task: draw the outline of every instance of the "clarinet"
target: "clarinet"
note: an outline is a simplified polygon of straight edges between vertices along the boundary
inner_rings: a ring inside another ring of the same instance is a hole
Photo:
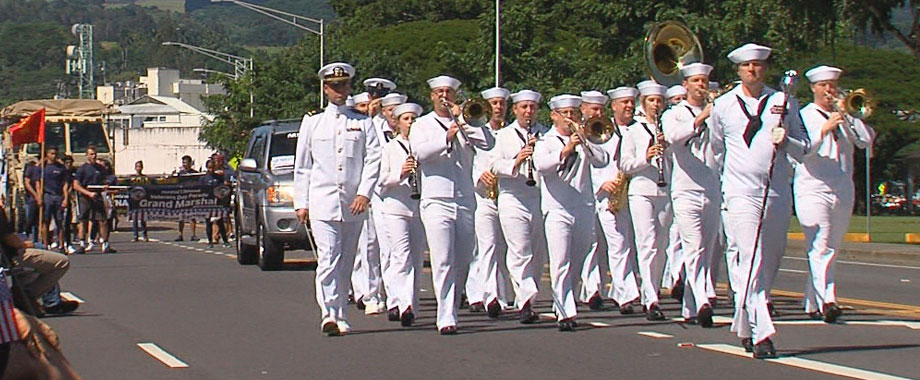
[[[527,171],[527,175],[526,186],[536,186],[536,181],[534,175],[535,169],[531,155],[526,159],[525,163],[525,167]],[[528,118],[526,121],[526,128],[528,132],[527,138],[527,142],[525,142],[525,146],[530,146],[530,140],[535,136],[530,132],[531,126],[531,122]]]
[[[658,154],[656,159],[658,170],[658,174],[657,187],[663,187],[667,186],[667,182],[665,178],[663,155],[665,155],[663,151]],[[658,137],[663,131],[661,121],[661,115],[664,113],[659,111],[655,125],[655,129],[654,144],[657,145],[662,144]]]
[[[421,195],[420,189],[420,185],[418,180],[418,176],[417,169],[413,168],[408,175],[407,180],[410,187],[410,198],[415,200],[420,199]],[[408,145],[409,157],[414,157],[412,154],[411,145]]]

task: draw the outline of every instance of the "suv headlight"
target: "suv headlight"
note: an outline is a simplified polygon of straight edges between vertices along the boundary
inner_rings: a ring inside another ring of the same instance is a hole
[[[267,199],[269,203],[288,203],[293,202],[294,191],[293,186],[287,186],[275,185],[267,188]]]

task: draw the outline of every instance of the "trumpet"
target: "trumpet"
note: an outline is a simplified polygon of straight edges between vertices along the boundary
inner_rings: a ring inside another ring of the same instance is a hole
[[[864,88],[860,88],[855,90],[843,90],[842,97],[835,97],[828,92],[825,92],[825,97],[829,100],[834,112],[844,115],[859,119],[865,119],[872,115],[874,108],[874,103],[873,99]],[[842,119],[845,125],[856,135],[854,123],[844,116]],[[842,110],[836,101],[842,100],[844,104],[844,108]]]
[[[628,184],[631,178],[623,172],[619,172],[615,180],[615,189],[608,196],[608,200],[607,211],[613,214],[618,213],[622,206],[626,204],[628,192]]]

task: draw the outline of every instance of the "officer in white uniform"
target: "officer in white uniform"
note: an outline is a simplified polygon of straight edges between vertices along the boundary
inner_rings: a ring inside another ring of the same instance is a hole
[[[442,99],[453,104],[460,81],[447,76],[440,76],[428,80],[434,110],[418,119],[410,136],[411,145],[417,156],[421,177],[422,196],[420,206],[422,220],[426,231],[430,255],[435,296],[438,304],[437,327],[442,335],[456,335],[457,311],[460,301],[460,292],[464,287],[475,246],[474,224],[475,192],[472,177],[473,149],[491,149],[494,144],[494,137],[483,128],[476,128],[463,123],[455,124],[450,113],[458,114],[460,110],[442,105]]]
[[[322,331],[329,335],[341,335],[351,330],[345,316],[345,308],[347,301],[348,280],[352,270],[359,236],[379,173],[380,148],[370,119],[345,107],[346,97],[350,91],[354,68],[345,63],[338,62],[325,65],[317,74],[323,79],[323,89],[330,102],[324,112],[311,116],[305,116],[300,129],[295,160],[294,183],[294,206],[298,218],[303,224],[309,219],[317,247],[316,296],[323,317]]]
[[[686,100],[688,92],[686,88],[682,85],[675,85],[668,88],[666,96],[667,94],[668,103],[672,105],[676,105],[682,101]]]
[[[571,124],[580,119],[579,110],[581,99],[573,95],[558,95],[549,101],[554,127],[537,142],[534,154],[534,164],[541,174],[541,200],[549,257],[554,309],[560,331],[572,331],[576,326],[575,319],[577,312],[574,290],[584,259],[596,246],[594,210],[595,206],[590,166],[605,166],[610,158],[605,151],[587,141],[580,130],[573,134]]]
[[[523,90],[510,95],[515,121],[496,133],[496,160],[492,167],[499,178],[498,186],[499,190],[498,206],[499,217],[503,234],[512,238],[507,240],[507,251],[506,262],[515,294],[515,305],[519,312],[519,322],[526,324],[534,323],[540,318],[533,309],[533,301],[538,293],[545,249],[545,238],[543,234],[543,221],[540,205],[539,173],[532,164],[534,146],[538,138],[547,132],[547,128],[535,120],[542,94],[531,90]]]
[[[488,149],[476,149],[473,166],[473,180],[475,184],[477,205],[474,219],[477,242],[477,251],[472,264],[466,287],[471,312],[487,311],[490,318],[498,318],[505,304],[503,291],[507,277],[504,273],[504,259],[507,248],[499,220],[497,177],[493,166],[497,158],[498,152],[497,148]],[[490,104],[492,111],[491,119],[488,124],[488,132],[494,135],[504,127],[507,102],[510,93],[507,89],[496,87],[481,92],[481,97]]]
[[[736,65],[741,84],[715,100],[709,120],[710,137],[717,164],[722,170],[722,189],[727,205],[727,227],[738,250],[738,262],[734,269],[740,285],[735,296],[735,316],[731,330],[737,333],[746,349],[753,352],[756,358],[776,357],[776,351],[770,338],[775,332],[768,306],[767,296],[774,272],[784,252],[788,225],[791,212],[791,185],[789,156],[799,161],[807,150],[808,141],[798,116],[798,103],[790,96],[788,106],[784,107],[784,95],[764,85],[763,80],[770,48],[753,44],[747,44],[731,52],[727,57]],[[775,161],[765,211],[762,206],[768,172],[775,152]],[[781,117],[785,109],[786,117]]]
[[[814,97],[813,103],[803,107],[800,113],[811,142],[811,149],[801,164],[795,166],[794,186],[796,214],[805,234],[810,276],[806,286],[805,311],[814,318],[822,318],[829,323],[834,322],[843,312],[836,303],[836,290],[834,265],[839,248],[847,231],[854,201],[853,162],[854,146],[861,149],[869,149],[876,133],[861,120],[836,112],[832,104],[839,95],[838,80],[843,70],[834,67],[818,66],[806,72]],[[852,128],[844,122],[844,117],[851,124]]]
[[[706,125],[712,106],[706,104],[709,78],[712,66],[700,63],[693,63],[680,68],[684,78],[683,85],[689,93],[687,98],[673,106],[662,115],[663,132],[669,147],[673,168],[670,179],[672,208],[674,212],[675,225],[679,228],[685,276],[682,316],[691,321],[696,318],[703,327],[712,327],[712,309],[707,291],[710,262],[709,257],[716,248],[720,223],[721,187]]]
[[[663,273],[671,219],[670,201],[667,184],[658,187],[659,165],[663,165],[665,179],[670,177],[670,165],[661,136],[657,136],[657,109],[649,107],[658,101],[657,107],[663,107],[666,88],[660,85],[647,85],[640,89],[640,103],[645,103],[646,111],[652,112],[644,119],[631,125],[624,134],[620,169],[631,177],[628,193],[629,207],[635,233],[639,274],[642,279],[640,289],[648,320],[661,320],[665,319],[658,304],[658,294]]]
[[[593,189],[596,202],[597,222],[599,227],[597,252],[606,252],[611,279],[611,287],[607,295],[618,305],[621,314],[630,314],[634,312],[633,303],[637,301],[639,294],[634,264],[635,259],[634,234],[628,204],[624,201],[616,210],[612,210],[609,203],[612,193],[622,191],[621,187],[630,185],[627,178],[617,179],[622,175],[618,165],[622,155],[623,136],[628,126],[634,122],[635,98],[638,92],[634,87],[622,87],[607,91],[610,101],[610,106],[613,113],[611,120],[615,126],[613,138],[599,146],[611,157],[605,166],[592,166],[591,170]],[[583,100],[586,96],[590,98],[591,94],[583,94]]]
[[[603,310],[603,298],[601,292],[603,288],[604,279],[601,273],[599,253],[603,249],[598,247],[590,252],[586,257],[581,273],[581,284],[578,297],[580,301],[586,303],[591,310]],[[582,102],[580,106],[581,119],[582,123],[586,122],[593,117],[602,117],[604,109],[607,105],[608,97],[596,90],[590,90],[580,92]],[[605,240],[598,237],[599,244]],[[613,155],[611,151],[607,150],[608,155]],[[594,178],[594,171],[592,166],[592,178]],[[597,236],[604,235],[598,232]],[[611,164],[608,160],[608,166]]]
[[[388,227],[380,232],[390,244],[388,266],[383,273],[388,295],[387,302],[389,307],[391,302],[397,310],[397,318],[403,326],[411,326],[415,319],[418,308],[417,292],[419,287],[423,262],[423,256],[426,245],[425,236],[418,210],[419,200],[412,198],[412,185],[417,179],[417,167],[408,138],[412,124],[422,112],[421,106],[413,103],[406,103],[395,107],[392,113],[399,133],[383,147],[380,174],[380,195],[383,203],[374,213],[382,216],[382,225]]]

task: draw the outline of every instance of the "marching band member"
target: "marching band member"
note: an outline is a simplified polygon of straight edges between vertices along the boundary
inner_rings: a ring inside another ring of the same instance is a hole
[[[538,292],[543,261],[540,257],[545,249],[542,214],[540,210],[540,189],[535,182],[528,185],[530,178],[538,182],[539,174],[532,165],[534,145],[539,137],[547,132],[547,128],[535,120],[542,94],[529,90],[523,90],[510,95],[513,104],[512,109],[516,120],[508,126],[499,130],[496,135],[496,144],[497,156],[493,167],[499,179],[498,212],[503,235],[515,237],[507,240],[507,266],[515,293],[515,305],[519,312],[519,322],[526,324],[534,323],[540,318],[533,308],[533,302]]]
[[[396,120],[398,134],[384,146],[380,171],[380,195],[383,203],[374,213],[382,216],[382,225],[388,226],[383,232],[390,245],[388,265],[384,273],[387,286],[387,304],[396,308],[397,320],[401,321],[402,326],[411,326],[415,319],[415,313],[418,308],[417,292],[421,277],[424,250],[426,246],[425,234],[419,214],[419,201],[412,198],[413,186],[417,186],[417,175],[417,165],[408,139],[413,123],[422,112],[422,107],[413,103],[405,103],[394,108],[392,117]]]
[[[475,206],[474,186],[472,179],[473,149],[490,149],[494,143],[493,136],[482,128],[472,127],[463,123],[454,123],[452,114],[460,114],[454,104],[459,81],[446,75],[428,79],[434,110],[418,119],[409,138],[419,163],[423,191],[420,206],[422,220],[427,235],[435,294],[438,303],[437,326],[442,335],[456,335],[457,311],[460,301],[460,291],[464,287],[476,242],[470,238],[474,233],[473,210]]]
[[[728,57],[736,66],[742,84],[715,100],[709,120],[710,137],[718,168],[722,168],[722,189],[727,205],[727,222],[732,240],[738,251],[738,262],[734,268],[741,284],[735,296],[735,313],[732,329],[742,340],[743,346],[757,358],[776,357],[776,351],[770,338],[775,334],[767,297],[776,269],[785,249],[786,235],[791,213],[791,169],[788,156],[800,161],[808,146],[808,140],[797,116],[799,104],[790,96],[788,107],[783,103],[785,96],[763,84],[770,48],[753,44],[748,44],[732,51]],[[761,209],[772,158],[775,159],[765,210]],[[784,110],[792,117],[783,117]]]
[[[659,187],[658,182],[661,170],[665,178],[669,178],[670,168],[666,154],[662,136],[658,130],[657,121],[659,111],[664,105],[665,87],[657,84],[647,84],[639,90],[640,100],[646,111],[646,118],[628,128],[623,138],[620,169],[631,177],[628,192],[629,207],[635,233],[639,274],[642,279],[640,289],[648,320],[663,320],[666,316],[660,311],[658,295],[664,268],[664,254],[668,245],[669,229],[671,219],[669,198],[667,185]]]
[[[498,318],[503,308],[504,299],[502,290],[507,277],[500,270],[505,267],[504,258],[507,247],[501,228],[497,203],[498,191],[497,177],[493,166],[499,151],[494,147],[488,150],[480,149],[476,151],[473,164],[473,178],[476,190],[476,208],[474,222],[477,241],[477,251],[473,260],[466,286],[466,290],[471,312],[487,311],[490,318]],[[509,91],[499,86],[481,92],[482,98],[489,102],[492,112],[488,125],[490,133],[494,135],[504,127]]]
[[[802,108],[800,114],[812,145],[802,164],[795,166],[794,186],[796,214],[805,234],[810,276],[806,286],[805,311],[814,318],[823,318],[825,322],[832,323],[843,313],[836,303],[836,290],[834,265],[838,250],[847,231],[854,201],[853,164],[854,146],[861,149],[869,149],[876,133],[859,119],[837,112],[832,104],[839,96],[838,80],[843,70],[834,67],[818,66],[805,73],[814,95],[813,102]],[[837,109],[844,110],[844,105],[838,105]]]
[[[309,219],[317,247],[316,296],[323,317],[322,331],[328,335],[340,335],[351,331],[345,316],[348,282],[358,245],[359,237],[379,171],[380,148],[370,119],[345,107],[344,103],[350,91],[354,68],[346,63],[337,62],[323,66],[317,74],[323,78],[323,89],[330,102],[322,113],[304,117],[297,142],[294,177],[294,206],[299,221],[304,224]]]
[[[541,172],[541,199],[549,256],[554,305],[559,331],[572,331],[576,327],[575,318],[577,314],[575,296],[573,289],[585,258],[596,246],[594,215],[594,199],[591,183],[590,165],[603,166],[608,162],[607,152],[586,141],[583,131],[573,131],[573,120],[579,120],[580,97],[572,95],[558,95],[549,101],[554,128],[545,134],[536,145],[533,158],[535,166]]]
[[[630,124],[634,123],[635,98],[638,93],[634,87],[620,87],[607,92],[613,114],[614,136],[608,141],[600,146],[610,157],[608,164],[600,167],[593,166],[591,170],[597,213],[597,223],[600,227],[598,251],[606,248],[611,279],[611,288],[608,295],[618,306],[621,314],[630,314],[634,313],[633,304],[640,297],[634,267],[632,263],[635,259],[634,236],[629,208],[624,199],[616,199],[617,195],[628,188],[628,180],[618,167],[622,154],[623,135]]]
[[[364,115],[368,115],[368,107],[371,100],[369,92],[363,92],[353,96],[354,106],[354,111]]]
[[[394,280],[394,274],[389,265],[390,251],[391,244],[388,239],[388,234],[379,231],[389,228],[382,216],[373,210],[379,210],[382,203],[380,183],[377,184],[372,201],[371,214],[377,237],[377,243],[380,253],[380,268],[383,290],[386,295],[386,300],[385,304],[389,321],[396,321],[401,320],[396,300],[390,297],[390,287]],[[407,102],[407,96],[392,92],[380,98],[380,112],[372,119],[377,135],[382,147],[394,138],[394,132],[398,132],[397,121],[393,115],[393,110],[399,105]],[[387,88],[391,91],[395,89],[395,83],[391,88]]]
[[[601,249],[597,248],[588,253],[583,264],[581,275],[582,285],[579,292],[579,300],[588,304],[590,310],[599,310],[603,309],[603,299],[601,293],[603,286],[603,279],[600,272],[600,263],[597,255]],[[607,96],[595,90],[581,92],[581,100],[580,111],[582,116],[582,120],[585,121],[593,117],[602,117],[604,109],[608,100]],[[609,140],[607,143],[599,145],[600,148],[605,150],[612,158],[612,152],[607,148],[610,144]],[[595,175],[595,168],[592,166],[592,185],[596,184],[598,179]],[[614,163],[608,161],[607,167]],[[613,294],[613,289],[610,290],[609,294]]]
[[[675,85],[668,88],[666,95],[668,100],[668,104],[672,105],[676,105],[683,101],[687,99],[688,95],[688,91],[686,87],[682,85]]]
[[[712,66],[700,63],[693,63],[680,68],[684,77],[683,85],[688,93],[687,99],[676,104],[662,115],[662,122],[665,139],[670,148],[673,169],[671,175],[671,198],[675,224],[679,230],[685,274],[682,315],[689,320],[696,320],[704,327],[712,327],[712,309],[707,291],[710,255],[717,247],[720,210],[720,184],[709,139],[709,131],[704,127],[712,108],[706,102],[709,89],[708,81]]]

